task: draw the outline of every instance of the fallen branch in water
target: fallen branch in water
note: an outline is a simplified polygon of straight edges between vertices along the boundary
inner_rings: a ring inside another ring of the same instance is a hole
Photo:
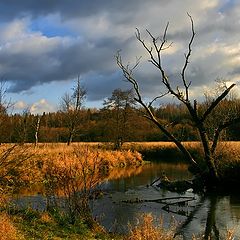
[[[152,186],[153,186],[153,184],[161,180],[161,177],[160,177],[156,179],[149,185]]]
[[[192,201],[196,199],[193,197],[189,197],[189,199],[179,201],[170,203],[167,203],[162,209],[167,210],[170,208],[168,207],[174,205],[181,206],[186,206],[186,204],[190,201]]]
[[[122,200],[122,202],[127,203],[134,203],[151,202],[161,203],[169,205],[179,204],[177,203],[183,204],[183,202],[188,202],[196,199],[194,198],[196,197],[189,197],[179,196],[177,197],[171,197],[155,199],[141,199],[137,198],[133,200],[134,199],[126,200]],[[178,200],[181,199],[186,199],[184,200],[183,200],[171,203],[167,203],[166,201],[171,200]]]

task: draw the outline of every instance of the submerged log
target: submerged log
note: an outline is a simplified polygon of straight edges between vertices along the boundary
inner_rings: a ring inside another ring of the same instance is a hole
[[[172,205],[184,204],[184,202],[187,203],[187,202],[195,200],[195,198],[194,197],[178,196],[176,197],[170,197],[154,199],[141,199],[137,198],[128,200],[122,200],[123,203],[138,203],[149,202],[153,202],[165,204],[169,206]],[[172,201],[175,200],[177,201]]]
[[[150,185],[150,186],[154,186],[153,185],[156,184],[155,187],[156,186],[163,189],[169,190],[169,191],[181,193],[186,191],[192,188],[192,189],[196,188],[193,186],[196,185],[196,181],[194,180],[186,180],[170,181],[166,175],[164,171],[163,171],[160,177],[153,181]],[[159,182],[158,183],[158,184],[155,183]]]
[[[156,186],[170,191],[177,192],[181,192],[179,193],[187,191],[189,189],[193,188],[193,183],[191,181],[183,180],[181,181],[162,181]]]

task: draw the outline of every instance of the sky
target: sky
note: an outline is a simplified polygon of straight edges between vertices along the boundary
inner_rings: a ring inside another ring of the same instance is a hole
[[[187,79],[192,82],[191,89],[191,98],[199,98],[206,91],[213,86],[215,80],[219,78],[224,79],[230,83],[237,83],[236,91],[238,91],[238,84],[240,73],[240,0],[204,0],[200,1],[188,0],[110,0],[20,0],[0,0],[0,79],[6,82],[8,89],[7,97],[15,103],[14,110],[20,112],[29,109],[32,113],[37,114],[59,110],[61,96],[66,92],[70,92],[78,76],[80,76],[81,83],[87,91],[86,107],[100,107],[104,99],[111,96],[113,90],[118,88],[127,89],[131,87],[124,79],[121,72],[116,63],[115,56],[120,49],[124,63],[134,63],[136,57],[143,56],[136,74],[144,99],[150,99],[162,91],[159,74],[149,62],[145,51],[135,37],[136,27],[140,30],[144,39],[149,42],[145,29],[147,29],[155,36],[162,36],[165,26],[169,21],[168,40],[174,44],[163,54],[163,65],[171,81],[177,85],[180,78],[180,74],[191,33],[191,25],[187,12],[193,17],[196,35],[193,45],[193,51],[187,73]],[[161,101],[172,100],[169,98]]]

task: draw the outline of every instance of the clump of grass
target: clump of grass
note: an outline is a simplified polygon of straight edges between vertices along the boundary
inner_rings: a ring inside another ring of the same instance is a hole
[[[174,231],[176,226],[174,225],[170,226],[169,230],[164,229],[162,219],[160,219],[158,226],[154,225],[154,219],[152,215],[153,214],[143,214],[141,217],[137,226],[133,227],[130,226],[130,232],[128,236],[127,235],[127,240],[157,240],[155,239],[162,240],[173,240],[174,238]]]
[[[234,240],[236,239],[234,233],[235,233],[234,229],[228,229],[225,234],[222,235],[220,239],[225,240]],[[210,240],[213,238],[210,236],[206,236],[203,234],[198,235],[200,236],[193,235],[192,240],[203,240],[208,239],[206,240]]]

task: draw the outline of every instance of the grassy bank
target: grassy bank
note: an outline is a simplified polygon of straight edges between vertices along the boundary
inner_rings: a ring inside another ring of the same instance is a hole
[[[142,155],[137,152],[141,152],[146,160],[150,160],[150,156],[156,159],[171,160],[178,161],[182,159],[181,155],[176,148],[174,144],[166,142],[159,142],[157,143],[125,143],[123,151],[112,151],[110,145],[97,143],[79,144],[78,143],[67,146],[64,144],[40,144],[36,147],[30,144],[26,144],[21,146],[7,145],[0,146],[1,155],[0,174],[1,186],[0,191],[2,194],[0,197],[1,202],[0,227],[0,240],[31,239],[114,239],[135,240],[146,239],[150,240],[157,239],[163,239],[172,240],[174,235],[174,226],[166,230],[162,226],[160,221],[158,226],[153,225],[153,219],[151,215],[144,216],[139,221],[139,225],[129,227],[130,232],[128,236],[123,236],[111,235],[103,230],[94,220],[89,218],[88,200],[96,196],[92,189],[102,181],[119,178],[128,171],[129,175],[141,171],[141,166],[143,163]],[[229,179],[238,179],[240,168],[240,143],[236,142],[226,142],[219,145],[216,156],[217,165],[221,174]],[[48,210],[41,212],[29,208],[21,209],[9,206],[8,203],[12,193],[19,187],[24,186],[35,188],[40,183],[40,192],[46,196],[48,203]],[[201,162],[202,155],[200,143],[194,142],[186,142],[187,146],[198,158]],[[57,200],[63,197],[66,199],[64,206],[68,211],[61,211],[62,206],[59,206]],[[231,230],[226,233],[226,239],[233,239]],[[125,168],[125,166],[131,166],[131,168]],[[203,239],[201,237],[192,239]]]
[[[163,228],[164,219],[161,218],[157,220],[150,214],[144,214],[138,218],[138,224],[134,226],[129,225],[129,233],[126,235],[109,234],[100,226],[96,224],[91,228],[81,221],[74,224],[70,224],[66,221],[61,221],[47,212],[40,213],[29,209],[27,210],[22,210],[9,215],[5,213],[0,213],[0,240],[32,240],[37,239],[46,240],[50,239],[59,240],[63,239],[82,240],[94,240],[98,239],[103,240],[182,240],[182,236],[174,236],[177,228],[178,224],[175,220],[170,224],[168,228]],[[221,239],[224,240],[234,240],[234,230],[229,228]],[[205,234],[192,235],[192,240],[203,240],[207,238],[203,235]]]
[[[18,145],[6,144],[0,146],[0,181],[1,185],[0,190],[1,194],[0,235],[0,240],[23,239],[112,239],[91,217],[88,201],[91,198],[96,197],[94,187],[106,179],[118,178],[125,173],[126,166],[131,166],[132,172],[141,171],[142,157],[138,152],[129,150],[119,151],[108,150],[100,144],[73,144],[69,147],[64,144],[40,144],[36,147],[30,144]],[[12,196],[12,194],[22,187],[32,188],[36,192],[35,186],[46,197],[47,205],[46,211],[42,212],[37,211],[30,208],[24,209],[19,209],[8,204]],[[64,199],[64,201],[58,199]]]

